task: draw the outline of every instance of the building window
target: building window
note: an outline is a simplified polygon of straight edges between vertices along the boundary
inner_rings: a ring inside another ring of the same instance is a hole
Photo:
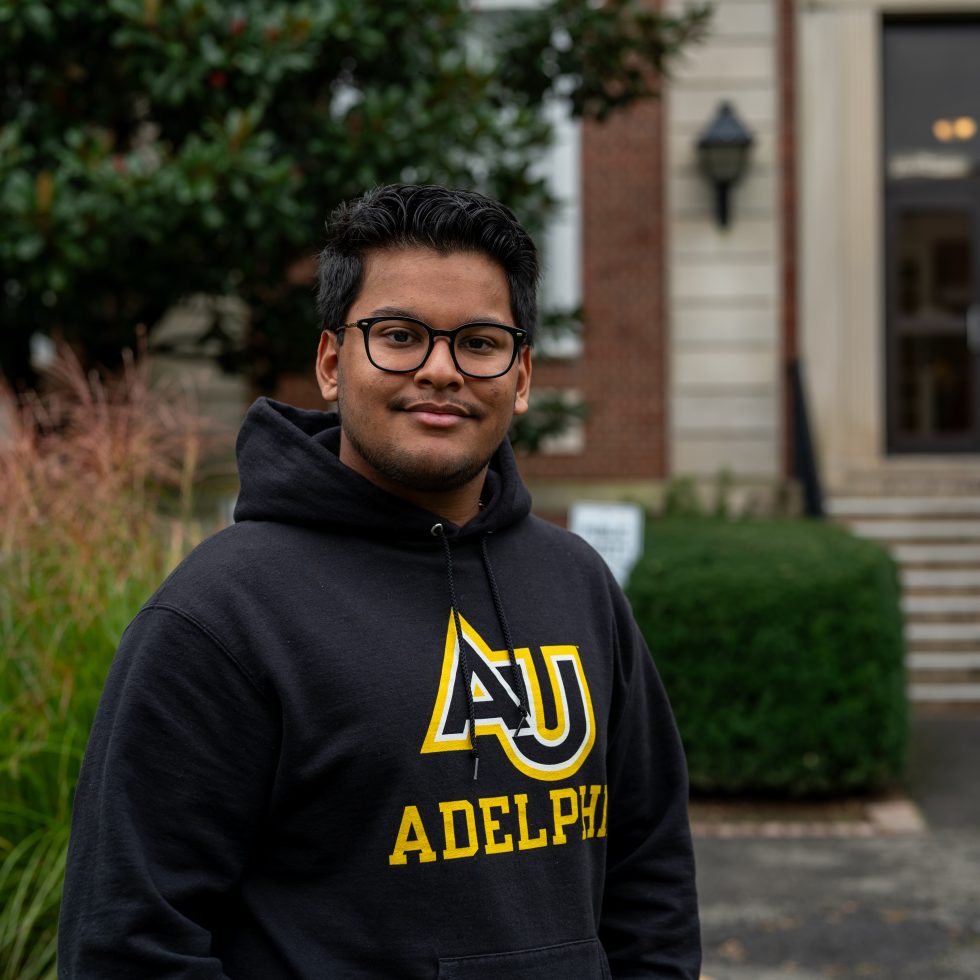
[[[553,130],[553,143],[534,166],[534,174],[544,179],[557,205],[546,228],[537,236],[543,271],[539,300],[543,311],[576,311],[582,306],[582,213],[581,122],[572,116],[570,102],[559,95],[545,104],[544,113]],[[504,18],[515,12],[545,6],[545,0],[472,0],[469,8],[479,15],[473,49],[475,54],[492,50],[493,38]],[[551,359],[566,359],[580,356],[582,349],[580,330],[564,329],[553,336],[543,331],[536,346],[540,354]]]

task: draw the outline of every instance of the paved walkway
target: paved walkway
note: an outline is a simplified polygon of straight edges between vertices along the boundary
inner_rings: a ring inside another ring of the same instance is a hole
[[[926,821],[920,831],[824,836],[816,832],[796,838],[770,833],[737,837],[701,836],[696,837],[705,954],[703,976],[712,980],[825,980],[829,978],[876,978],[880,980],[980,980],[980,718],[917,719],[914,726],[909,782],[910,794]]]

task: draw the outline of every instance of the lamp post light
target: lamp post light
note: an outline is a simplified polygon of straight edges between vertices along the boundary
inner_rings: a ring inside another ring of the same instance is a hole
[[[728,227],[730,218],[729,193],[731,188],[743,174],[754,137],[739,119],[730,103],[726,102],[721,103],[714,118],[699,138],[697,145],[698,158],[702,172],[714,185],[716,198],[715,211],[718,224],[723,228]]]

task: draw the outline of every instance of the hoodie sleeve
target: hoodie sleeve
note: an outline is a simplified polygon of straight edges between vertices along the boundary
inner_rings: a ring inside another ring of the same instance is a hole
[[[617,616],[621,676],[617,699],[619,710],[611,728],[607,762],[609,783],[607,868],[599,932],[615,978],[655,978],[659,980],[699,980],[701,949],[693,851],[688,818],[688,782],[683,750],[667,697],[648,650],[624,599],[620,598]]]
[[[279,736],[274,712],[250,678],[217,639],[176,610],[158,606],[144,609],[125,634],[108,677],[85,756],[76,795],[59,932],[59,977],[63,980],[103,980],[144,977],[216,980],[225,976],[221,964],[211,953],[211,935],[220,925],[214,914],[240,877],[263,814],[275,766]]]

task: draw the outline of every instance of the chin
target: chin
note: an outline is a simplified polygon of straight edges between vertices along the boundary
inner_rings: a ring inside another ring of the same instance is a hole
[[[437,459],[415,456],[383,469],[378,468],[389,480],[417,491],[431,492],[456,491],[467,485],[480,476],[490,460],[482,461],[471,458],[461,459]]]
[[[471,452],[453,452],[447,447],[437,445],[421,446],[410,448],[400,445],[368,445],[348,434],[348,438],[360,457],[389,485],[427,493],[450,492],[464,487],[480,476],[488,464],[492,453],[484,458]]]

